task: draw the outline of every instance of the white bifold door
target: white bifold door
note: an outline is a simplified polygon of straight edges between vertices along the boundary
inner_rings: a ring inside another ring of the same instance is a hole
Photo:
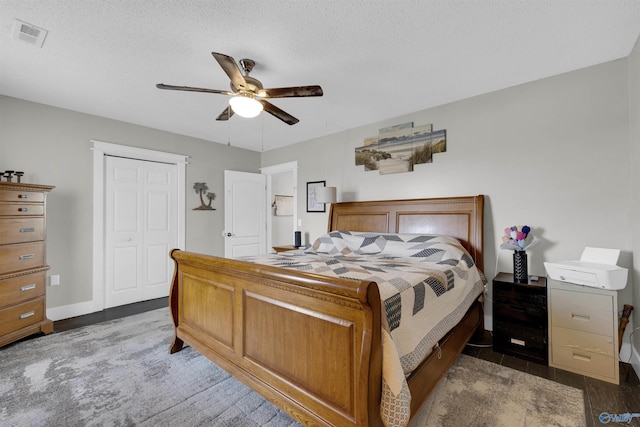
[[[169,251],[177,246],[177,165],[110,156],[105,156],[105,308],[168,296],[174,268],[169,256]]]

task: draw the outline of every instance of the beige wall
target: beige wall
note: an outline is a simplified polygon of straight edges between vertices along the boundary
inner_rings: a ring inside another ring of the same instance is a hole
[[[24,182],[55,185],[56,189],[48,196],[47,213],[48,238],[47,247],[48,262],[52,267],[50,274],[60,274],[61,285],[48,288],[48,308],[72,305],[92,300],[92,154],[90,141],[94,140],[168,152],[189,156],[189,163],[186,167],[186,248],[193,251],[221,255],[225,254],[222,234],[224,219],[223,169],[259,172],[260,157],[259,153],[112,120],[7,97],[0,95],[0,170],[12,169],[25,171]],[[210,190],[218,195],[213,204],[217,211],[193,211],[200,203],[198,195],[192,189],[194,182],[206,182]]]
[[[297,159],[299,166],[298,182],[301,229],[311,240],[326,231],[326,214],[306,213],[304,206],[306,181],[326,180],[328,185],[338,186],[339,201],[427,197],[485,194],[487,198],[485,213],[485,273],[490,279],[499,271],[512,271],[511,253],[498,248],[505,226],[529,224],[543,242],[529,251],[529,274],[546,275],[543,260],[577,259],[585,246],[622,249],[624,264],[631,264],[632,245],[630,208],[631,179],[628,107],[627,60],[623,59],[510,88],[370,125],[334,134],[288,147],[263,153],[262,167]],[[432,123],[435,129],[447,129],[447,152],[434,155],[433,163],[417,166],[413,172],[383,176],[354,166],[354,149],[363,143],[364,138],[377,134],[377,129],[413,120],[415,125]],[[634,286],[629,286],[620,294],[621,302],[630,303]],[[485,310],[491,314],[490,299]]]

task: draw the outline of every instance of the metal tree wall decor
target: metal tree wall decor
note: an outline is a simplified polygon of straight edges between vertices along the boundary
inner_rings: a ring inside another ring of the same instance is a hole
[[[199,207],[193,208],[193,210],[214,210],[216,209],[211,207],[212,201],[216,198],[215,193],[208,192],[208,188],[207,184],[203,182],[201,183],[195,182],[193,188],[197,194],[198,193],[200,198],[201,204]],[[205,204],[204,198],[206,197],[208,200],[208,204]]]

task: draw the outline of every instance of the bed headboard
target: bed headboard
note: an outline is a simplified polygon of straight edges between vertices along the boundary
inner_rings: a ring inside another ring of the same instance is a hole
[[[331,205],[329,217],[328,231],[338,230],[379,232],[386,233],[416,233],[449,235],[458,238],[474,259],[477,266],[483,271],[483,213],[484,195],[473,196],[421,199],[351,202],[335,203]]]

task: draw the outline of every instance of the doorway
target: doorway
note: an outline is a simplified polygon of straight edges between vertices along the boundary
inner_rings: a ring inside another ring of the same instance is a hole
[[[267,201],[269,205],[267,219],[267,247],[269,250],[276,245],[294,245],[294,231],[298,230],[298,212],[297,181],[298,161],[293,161],[287,163],[261,168],[261,173],[267,176]],[[292,215],[280,216],[276,214],[271,206],[275,200],[276,195],[282,195],[293,196],[292,203]]]
[[[239,256],[248,256],[271,252],[274,245],[294,245],[294,232],[297,228],[297,160],[288,163],[262,168],[260,174],[232,171],[225,171],[225,229],[221,232],[225,240],[225,257],[231,258]],[[273,204],[276,195],[280,192],[291,193],[292,200],[291,205],[292,215],[287,215],[281,223],[275,214]]]
[[[186,156],[96,141],[92,141],[94,174],[93,189],[94,212],[93,243],[93,311],[100,311],[104,308],[168,295],[173,268],[168,255],[168,246],[185,249],[185,172]],[[123,178],[119,184],[109,183],[109,175],[118,174]],[[117,210],[121,217],[120,224],[115,227],[113,213]],[[139,176],[146,175],[145,183],[137,179],[133,179],[133,175]],[[166,215],[150,215],[148,213],[166,210]],[[120,165],[120,173],[114,169],[114,165]],[[133,205],[138,212],[132,216]],[[133,226],[132,222],[141,221]]]

